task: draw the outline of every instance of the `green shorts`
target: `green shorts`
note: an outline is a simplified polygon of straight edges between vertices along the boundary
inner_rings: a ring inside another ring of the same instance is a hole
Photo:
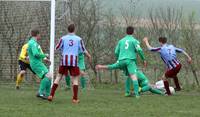
[[[84,54],[79,54],[78,59],[78,66],[81,71],[84,71],[86,69],[85,65]]]
[[[139,84],[141,87],[145,86],[149,84],[149,80],[148,79],[141,70],[137,70],[136,75],[138,79]],[[128,72],[129,71],[125,68],[120,69],[123,71],[126,76],[129,76]]]
[[[42,63],[38,63],[34,64],[30,64],[30,65],[32,69],[36,74],[38,77],[42,79],[43,77],[44,79],[44,77],[48,72],[48,70],[46,66]]]
[[[131,59],[126,59],[118,61],[116,63],[109,65],[108,64],[108,69],[112,70],[115,69],[119,69],[123,70],[126,69],[127,70],[127,74],[130,75],[136,74],[137,72],[137,67],[135,63],[135,60]]]

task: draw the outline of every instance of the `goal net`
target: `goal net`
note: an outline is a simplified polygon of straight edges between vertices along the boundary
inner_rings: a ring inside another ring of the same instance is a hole
[[[51,1],[47,0],[36,1],[24,0],[10,0],[4,1],[6,0],[0,0],[0,34],[0,81],[6,83],[10,83],[14,81],[15,81],[17,73],[19,72],[18,59],[21,49],[23,44],[27,43],[30,36],[30,30],[34,28],[38,28],[40,31],[42,39],[39,42],[42,48],[45,53],[50,53],[54,47],[51,43],[52,47],[52,48],[50,48],[51,38],[54,38],[54,29],[52,30],[53,27],[51,26],[52,22],[51,17]],[[31,72],[28,70],[25,79],[26,77],[25,81],[33,81],[32,77],[34,77]],[[52,60],[53,55],[51,52],[51,60]],[[52,72],[53,70],[53,63],[51,67]]]

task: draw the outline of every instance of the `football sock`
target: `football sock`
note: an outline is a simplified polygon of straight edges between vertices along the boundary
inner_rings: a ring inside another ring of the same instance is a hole
[[[179,83],[179,81],[176,75],[175,77],[173,77],[174,82],[176,87],[176,89],[180,90],[181,89]]]
[[[164,86],[166,90],[166,93],[169,95],[171,95],[170,88],[169,90],[169,85],[168,81],[165,80],[164,82]]]
[[[53,97],[54,97],[56,89],[57,89],[58,86],[59,85],[54,83],[52,87],[50,95]]]
[[[65,78],[66,83],[67,87],[69,87],[70,89],[71,84],[70,80],[70,76],[68,74]]]
[[[163,92],[159,90],[154,88],[150,88],[150,92],[154,93],[155,94],[164,95],[164,93]]]
[[[78,85],[73,85],[73,99],[76,100],[78,99]]]
[[[43,78],[40,83],[39,92],[40,95],[43,95],[44,91],[45,93],[46,87],[47,82],[46,82],[48,78],[46,79],[47,78]]]
[[[131,83],[131,79],[132,78],[128,77],[125,82],[125,93],[130,94],[130,90],[131,86],[130,87]]]
[[[138,80],[132,80],[134,88],[134,94],[137,96],[139,96],[139,87]]]
[[[24,78],[24,75],[19,74],[17,75],[16,86],[20,86],[20,85]]]
[[[84,89],[86,86],[86,80],[83,76],[82,78],[81,76],[80,81],[82,89]]]
[[[46,84],[47,82],[46,87],[46,96],[49,96],[50,95],[51,87],[51,80],[49,79],[47,79]]]

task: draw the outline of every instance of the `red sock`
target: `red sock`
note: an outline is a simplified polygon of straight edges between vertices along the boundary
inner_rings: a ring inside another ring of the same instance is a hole
[[[173,77],[176,88],[176,89],[180,90],[181,89],[179,83],[179,81],[176,75],[175,77]]]
[[[51,94],[50,94],[53,98],[54,96],[55,92],[58,86],[59,85],[54,83],[51,90]]]
[[[168,81],[164,81],[164,86],[168,95],[171,95],[170,88],[169,90],[169,85]]]
[[[73,85],[73,99],[77,100],[78,98],[78,85]]]

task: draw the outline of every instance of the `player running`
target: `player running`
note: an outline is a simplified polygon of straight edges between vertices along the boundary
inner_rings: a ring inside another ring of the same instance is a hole
[[[137,51],[144,63],[146,63],[145,60],[143,53],[143,52],[140,46],[137,42],[136,40],[132,35],[134,32],[134,28],[130,26],[126,29],[127,36],[126,36],[119,41],[117,45],[115,50],[115,54],[118,59],[116,63],[111,65],[96,65],[96,69],[107,69],[111,70],[116,69],[126,69],[128,73],[128,74],[132,80],[132,81],[134,88],[134,93],[137,99],[138,97],[139,99],[139,88],[138,79],[136,75],[137,73],[137,65],[135,64],[136,58],[136,53]]]
[[[91,55],[87,52],[89,51],[85,51],[85,54],[81,53],[78,55],[78,66],[80,70],[80,76],[81,74],[80,78],[80,82],[82,90],[85,90],[86,86],[86,80],[85,73],[86,75],[85,71],[86,69],[85,64],[85,55],[87,56],[89,60],[90,64],[91,62]],[[70,89],[71,85],[70,77],[68,74],[65,78],[67,89]]]
[[[173,45],[169,44],[167,44],[167,38],[165,37],[159,37],[158,41],[160,42],[161,47],[153,47],[149,44],[148,39],[146,36],[143,40],[145,43],[148,49],[153,52],[157,52],[160,53],[160,56],[164,63],[165,63],[166,67],[166,71],[164,75],[163,76],[164,84],[166,91],[167,94],[170,95],[171,95],[169,88],[169,84],[167,80],[167,78],[173,78],[176,87],[175,89],[176,91],[180,91],[181,89],[181,87],[180,87],[177,75],[179,72],[181,68],[181,64],[177,58],[176,53],[176,52],[181,53],[183,53],[188,58],[188,62],[191,63],[191,58],[183,49],[177,48]]]
[[[47,59],[48,55],[43,53],[40,46],[37,42],[41,37],[40,36],[39,30],[35,29],[34,28],[31,32],[31,36],[32,36],[28,43],[28,54],[31,68],[41,80],[39,90],[37,96],[38,97],[45,99],[47,99],[47,95],[48,97],[50,94],[51,80],[52,76],[49,72],[47,68],[43,62],[43,59],[46,62],[50,63],[51,62]]]
[[[73,86],[73,95],[72,102],[75,103],[79,103],[78,94],[78,86],[80,71],[78,65],[78,54],[83,53],[87,52],[86,51],[83,41],[79,36],[75,35],[75,26],[74,24],[70,24],[68,27],[68,32],[70,33],[62,37],[61,38],[59,42],[56,47],[57,50],[58,48],[61,52],[61,55],[62,57],[60,61],[60,64],[58,72],[59,72],[56,78],[52,87],[51,93],[49,97],[48,98],[49,101],[52,101],[53,98],[56,90],[58,86],[59,82],[62,78],[63,76],[67,76],[69,71],[70,74]]]
[[[29,59],[27,51],[28,47],[28,43],[27,43],[23,45],[21,50],[20,55],[18,59],[19,67],[20,67],[20,71],[17,76],[16,83],[16,89],[20,89],[20,85],[24,78],[26,71],[27,68],[32,72],[35,74],[31,68],[29,63]]]

